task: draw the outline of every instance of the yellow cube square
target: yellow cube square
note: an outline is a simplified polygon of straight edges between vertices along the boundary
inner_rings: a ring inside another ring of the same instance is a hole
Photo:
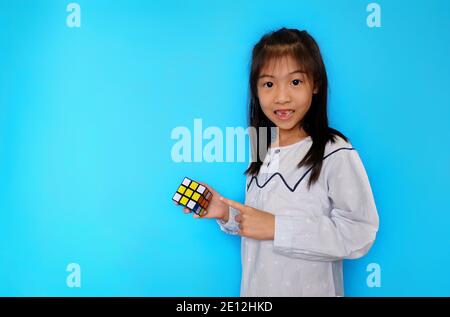
[[[192,181],[190,185],[188,186],[194,190],[196,190],[199,184],[197,182],[193,181]]]
[[[182,205],[186,205],[188,201],[188,198],[187,198],[183,196],[180,201],[180,202]]]
[[[200,194],[196,192],[195,192],[192,197],[192,198],[194,201],[198,201],[200,197]]]
[[[185,186],[181,185],[180,186],[178,189],[178,192],[182,194],[185,192],[186,188]]]
[[[190,189],[187,189],[185,193],[185,196],[190,197],[191,197],[191,196],[193,193],[194,192]]]

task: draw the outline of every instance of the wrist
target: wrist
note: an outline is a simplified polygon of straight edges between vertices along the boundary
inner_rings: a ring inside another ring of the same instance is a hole
[[[227,223],[229,220],[229,208],[226,208],[226,210],[220,219],[223,223]]]

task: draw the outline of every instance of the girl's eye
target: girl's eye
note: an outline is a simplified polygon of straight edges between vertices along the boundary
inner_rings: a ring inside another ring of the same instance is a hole
[[[274,85],[273,84],[272,82],[267,82],[262,85],[265,86],[269,88],[270,88]]]
[[[296,79],[292,81],[292,84],[295,86],[299,85],[301,82],[300,80]]]

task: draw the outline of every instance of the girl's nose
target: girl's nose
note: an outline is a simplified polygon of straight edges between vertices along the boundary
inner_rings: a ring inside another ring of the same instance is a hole
[[[276,99],[275,97],[275,102],[279,104],[283,104],[289,102],[290,102],[290,97],[288,92],[286,88],[281,87],[277,90]]]

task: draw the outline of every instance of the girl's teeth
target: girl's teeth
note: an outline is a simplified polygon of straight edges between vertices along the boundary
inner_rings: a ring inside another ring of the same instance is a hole
[[[293,110],[277,110],[279,111],[275,111],[275,113],[279,119],[285,120],[290,118],[293,112]]]

